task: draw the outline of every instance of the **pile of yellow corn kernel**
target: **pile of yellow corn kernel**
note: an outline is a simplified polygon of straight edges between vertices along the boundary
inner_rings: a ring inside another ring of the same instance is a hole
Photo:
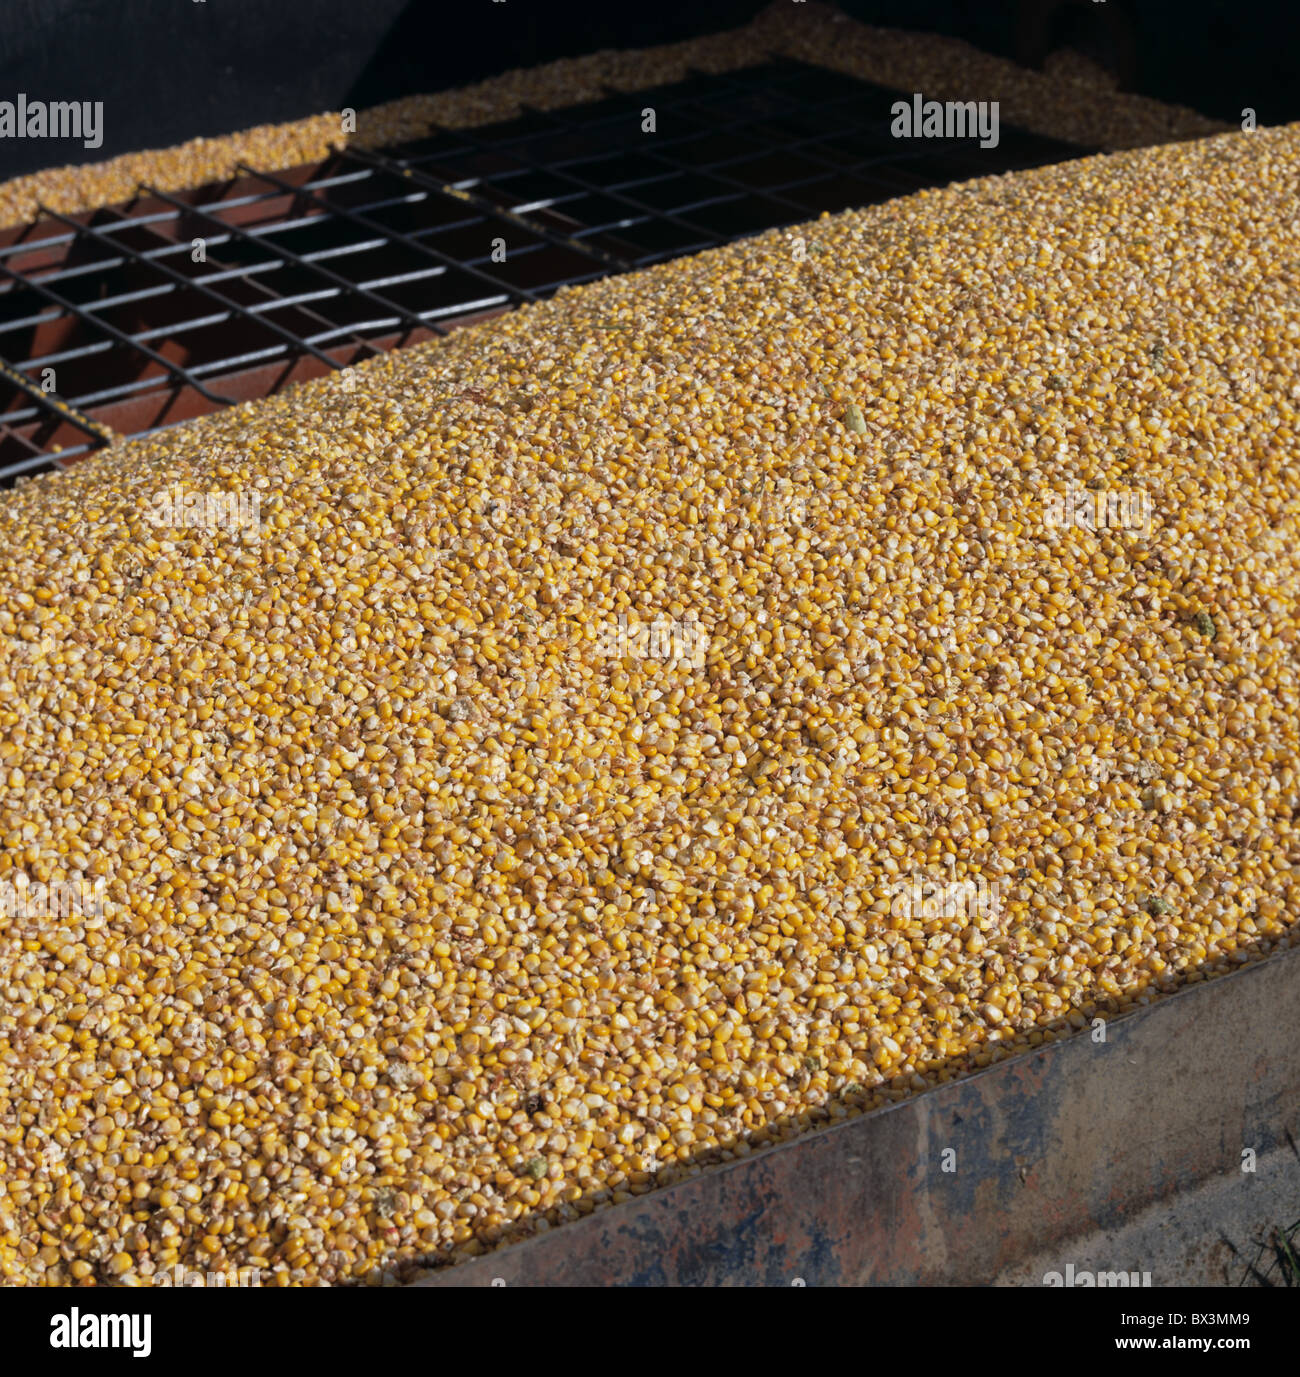
[[[465,88],[401,98],[355,114],[355,129],[339,110],[167,148],[126,154],[97,163],[48,169],[0,183],[0,227],[34,220],[43,205],[67,213],[132,201],[141,183],[172,192],[238,176],[240,162],[268,171],[319,161],[344,144],[377,149],[423,137],[438,127],[468,127],[515,118],[527,108],[555,109],[602,100],[610,90],[637,91],[686,79],[692,72],[726,72],[755,66],[774,58],[791,58],[938,100],[996,99],[1003,122],[1096,148],[1119,149],[1223,132],[1228,126],[1188,109],[1116,89],[1104,70],[1068,50],[1053,56],[1045,72],[1034,71],[942,35],[870,27],[817,0],[793,8],[789,0],[775,0],[746,26],[675,43],[628,51],[603,51],[501,74]]]
[[[1105,157],[933,191],[581,288],[446,339],[111,450],[0,499],[0,881],[102,885],[103,903],[52,921],[18,908],[0,919],[0,1269],[11,1282],[143,1283],[177,1263],[284,1284],[397,1280],[935,1083],[1278,946],[1297,908],[1300,295],[1297,126]],[[155,525],[159,493],[255,500],[257,527]],[[1051,524],[1052,503],[1068,492],[1143,497],[1142,525]],[[920,880],[969,886],[997,903],[899,905]],[[665,618],[683,635],[653,658],[632,629]]]

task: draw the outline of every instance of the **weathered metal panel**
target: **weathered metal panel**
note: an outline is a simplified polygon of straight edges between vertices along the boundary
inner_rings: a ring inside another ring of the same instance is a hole
[[[1116,1228],[1144,1209],[1212,1179],[1250,1189],[1242,1152],[1265,1156],[1300,1135],[1300,952],[1293,948],[1110,1021],[1102,1043],[1088,1030],[909,1099],[717,1168],[427,1278],[421,1285],[603,1285],[980,1284],[1057,1242]]]

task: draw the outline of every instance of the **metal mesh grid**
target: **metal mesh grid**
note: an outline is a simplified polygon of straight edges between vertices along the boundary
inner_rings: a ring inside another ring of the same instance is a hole
[[[104,442],[105,429],[137,435],[436,334],[580,283],[843,209],[883,201],[926,187],[1080,156],[1090,150],[1002,126],[998,146],[892,138],[890,108],[900,93],[817,68],[784,61],[725,75],[712,74],[560,111],[525,110],[507,123],[433,134],[385,152],[346,150],[318,164],[275,174],[243,166],[237,179],[178,194],[144,186],[127,206],[73,216],[48,211],[36,224],[0,234],[0,483],[60,466]],[[641,132],[644,108],[655,110],[655,134]],[[493,261],[493,240],[505,240],[506,261]],[[194,239],[203,239],[205,260],[195,262]]]

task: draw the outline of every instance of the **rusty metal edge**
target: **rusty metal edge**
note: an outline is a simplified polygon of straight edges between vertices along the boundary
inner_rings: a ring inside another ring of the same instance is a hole
[[[1291,947],[1124,1012],[1104,1024],[1024,1052],[941,1086],[727,1163],[415,1281],[416,1286],[533,1285],[739,1285],[986,1284],[1023,1259],[1065,1240],[1118,1228],[1139,1212],[1213,1178],[1248,1190],[1241,1154],[1292,1152],[1300,1201],[1300,1162],[1294,1157],[1300,1122],[1300,948]]]

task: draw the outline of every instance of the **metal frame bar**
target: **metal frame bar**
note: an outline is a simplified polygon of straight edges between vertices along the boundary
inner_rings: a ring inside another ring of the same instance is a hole
[[[122,251],[129,256],[133,265],[145,267],[161,273],[183,290],[193,290],[216,303],[221,310],[262,328],[268,329],[292,346],[300,346],[331,367],[337,366],[332,359],[308,340],[297,336],[274,321],[262,319],[247,308],[225,296],[207,285],[186,277],[161,261],[148,259],[124,246]],[[91,225],[79,226],[79,234],[89,238],[99,245],[112,244],[101,231]],[[78,222],[43,205],[41,211],[51,218],[71,226],[77,226]],[[89,313],[83,313],[83,319],[96,319]]]

